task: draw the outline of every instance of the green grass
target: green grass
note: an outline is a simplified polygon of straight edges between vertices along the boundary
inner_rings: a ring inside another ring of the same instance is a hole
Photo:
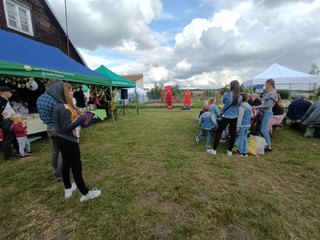
[[[119,121],[98,123],[82,131],[80,144],[83,166],[83,175],[88,186],[102,189],[102,197],[86,203],[79,203],[80,194],[77,190],[71,199],[65,200],[63,194],[63,184],[54,182],[50,162],[49,139],[43,139],[31,144],[35,155],[29,159],[7,162],[0,158],[0,239],[320,239],[320,186],[319,139],[304,138],[302,133],[294,131],[287,127],[277,130],[277,134],[273,139],[273,153],[260,157],[250,157],[246,159],[227,156],[225,143],[219,146],[217,156],[206,154],[203,140],[195,146],[193,138],[200,130],[195,119],[200,109],[192,109],[188,111],[144,108],[139,115],[132,113],[121,116]]]

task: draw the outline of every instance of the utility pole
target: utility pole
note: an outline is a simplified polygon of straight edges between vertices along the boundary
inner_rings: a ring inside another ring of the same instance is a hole
[[[68,16],[67,11],[67,3],[66,1],[68,0],[64,0],[65,6],[65,16],[66,28],[66,32],[67,48],[67,53],[69,57],[70,55],[70,45],[69,47],[70,43],[69,40],[68,25],[68,19],[67,14]]]

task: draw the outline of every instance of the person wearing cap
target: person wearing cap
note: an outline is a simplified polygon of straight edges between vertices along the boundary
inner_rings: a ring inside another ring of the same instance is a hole
[[[19,154],[19,148],[18,143],[14,134],[11,130],[10,128],[13,123],[10,119],[9,117],[13,114],[15,114],[15,112],[12,108],[9,102],[9,98],[11,97],[14,90],[13,90],[6,86],[0,86],[0,128],[2,129],[4,137],[3,136],[2,146],[4,154],[4,158],[7,160],[14,160],[15,158],[11,156],[11,144]]]

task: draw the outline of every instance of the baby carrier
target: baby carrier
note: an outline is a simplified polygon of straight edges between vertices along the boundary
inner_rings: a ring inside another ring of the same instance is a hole
[[[254,115],[251,121],[250,132],[251,135],[256,135],[256,136],[260,135],[260,131],[262,118],[263,116],[263,112],[259,110],[257,110],[257,111]]]

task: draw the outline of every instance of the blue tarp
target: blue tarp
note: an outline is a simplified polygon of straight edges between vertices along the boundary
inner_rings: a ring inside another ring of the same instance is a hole
[[[41,76],[48,79],[52,78],[57,79],[92,84],[111,85],[111,81],[107,78],[98,73],[91,70],[64,54],[60,49],[32,40],[17,34],[0,30],[0,61],[4,61],[0,65],[0,74],[19,75],[33,76],[32,73],[37,77]],[[10,62],[13,66],[8,67]],[[23,68],[25,68],[26,72],[23,72]],[[22,64],[22,70],[20,69]]]

